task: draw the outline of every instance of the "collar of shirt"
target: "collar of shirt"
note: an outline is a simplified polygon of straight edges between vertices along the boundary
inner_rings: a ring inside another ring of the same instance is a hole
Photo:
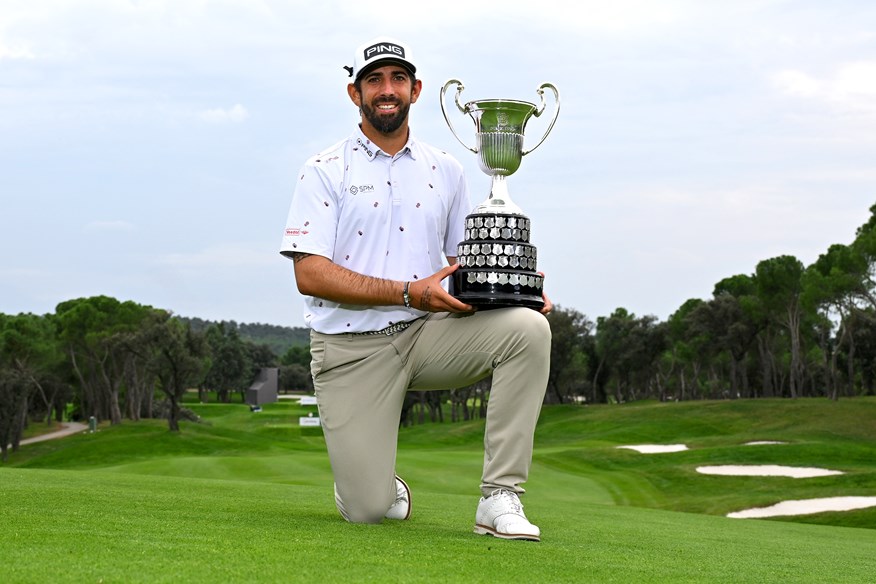
[[[382,149],[370,140],[362,131],[361,126],[358,125],[354,137],[354,141],[360,151],[372,162],[379,154],[390,156],[382,150]],[[412,134],[409,130],[408,139],[405,145],[393,158],[398,158],[406,154],[410,155],[412,159],[417,160],[417,144]]]

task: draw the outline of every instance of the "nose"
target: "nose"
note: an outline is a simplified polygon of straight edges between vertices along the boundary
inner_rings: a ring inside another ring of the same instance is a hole
[[[383,96],[389,96],[394,95],[394,90],[392,80],[387,78],[382,81],[382,84],[380,90],[380,94]]]

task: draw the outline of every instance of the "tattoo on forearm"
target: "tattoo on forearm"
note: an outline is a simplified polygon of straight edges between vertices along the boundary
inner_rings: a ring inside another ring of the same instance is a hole
[[[312,254],[301,252],[294,252],[292,255],[293,262],[297,263],[301,261],[303,259],[310,256]]]

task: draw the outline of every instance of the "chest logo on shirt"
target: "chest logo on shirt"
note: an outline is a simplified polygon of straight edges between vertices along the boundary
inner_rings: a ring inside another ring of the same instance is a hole
[[[353,195],[360,193],[366,193],[374,191],[374,186],[369,184],[367,185],[360,185],[358,186],[354,185],[349,188],[349,192]]]

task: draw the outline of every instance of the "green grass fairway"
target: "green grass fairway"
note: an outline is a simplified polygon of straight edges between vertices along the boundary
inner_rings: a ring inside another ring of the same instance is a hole
[[[413,489],[414,515],[410,521],[356,526],[341,521],[333,506],[331,475],[321,434],[296,424],[304,409],[282,401],[254,414],[241,404],[191,404],[207,423],[185,423],[181,433],[171,434],[161,422],[126,423],[97,432],[23,446],[0,470],[0,581],[7,582],[642,582],[874,582],[876,573],[876,509],[762,520],[727,519],[725,513],[786,500],[841,495],[876,496],[876,398],[850,400],[767,400],[545,408],[539,425],[533,469],[524,500],[528,516],[542,528],[542,543],[504,541],[472,534],[481,461],[482,421],[414,426],[401,430],[398,469]],[[771,464],[827,467],[846,474],[812,479],[706,476],[694,470],[704,464]],[[616,447],[633,444],[687,444],[687,452],[647,455]],[[785,445],[745,446],[751,440],[781,440]]]

